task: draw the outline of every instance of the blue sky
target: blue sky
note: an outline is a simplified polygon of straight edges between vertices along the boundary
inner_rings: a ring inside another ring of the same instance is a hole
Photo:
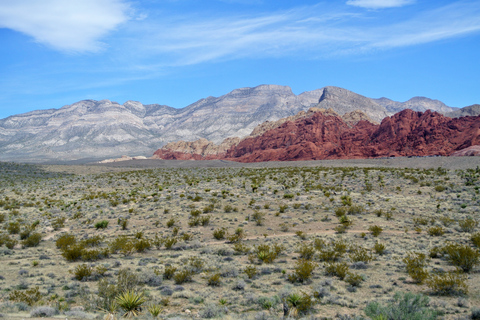
[[[220,96],[236,88],[270,84],[288,85],[297,94],[330,85],[342,87],[372,98],[386,97],[402,102],[414,96],[423,96],[440,100],[452,107],[462,107],[480,102],[480,1],[366,0],[319,1],[249,0],[1,0],[0,5],[0,118],[37,109],[57,108],[84,99],[107,99],[123,103],[128,100],[136,100],[145,104],[158,103],[180,108],[208,96]]]

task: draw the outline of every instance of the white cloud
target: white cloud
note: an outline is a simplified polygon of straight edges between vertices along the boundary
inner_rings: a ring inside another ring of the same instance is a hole
[[[0,27],[12,29],[33,37],[37,42],[48,45],[58,50],[75,52],[96,51],[102,47],[101,38],[114,29],[120,24],[128,19],[127,12],[130,7],[121,0],[13,0],[1,0],[0,5]]]
[[[361,7],[371,9],[380,9],[385,8],[400,7],[411,4],[415,2],[415,0],[348,0],[347,3],[349,5]]]
[[[135,51],[131,53],[126,49],[121,51],[131,55],[124,61],[134,61],[139,69],[157,68],[164,66],[192,65],[207,62],[251,58],[294,56],[303,59],[314,59],[330,56],[360,54],[381,50],[422,44],[480,32],[480,1],[469,2],[461,1],[445,6],[398,18],[396,23],[385,20],[376,11],[354,14],[336,9],[327,10],[320,6],[307,7],[256,16],[238,16],[215,17],[186,15],[137,24],[135,30],[130,29],[131,34],[125,36],[121,41],[120,48],[134,47]]]

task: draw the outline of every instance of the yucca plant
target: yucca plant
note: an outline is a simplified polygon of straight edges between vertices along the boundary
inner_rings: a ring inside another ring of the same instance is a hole
[[[115,301],[118,305],[124,312],[123,317],[130,318],[135,317],[141,314],[142,305],[145,303],[145,298],[142,293],[135,292],[134,290],[127,290],[116,297]]]

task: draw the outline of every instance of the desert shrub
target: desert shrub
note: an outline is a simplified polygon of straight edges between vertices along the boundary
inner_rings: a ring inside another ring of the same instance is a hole
[[[117,292],[123,292],[131,290],[135,290],[138,287],[139,283],[139,279],[137,275],[129,269],[128,268],[124,268],[120,270],[119,271],[117,277]]]
[[[220,273],[215,273],[215,274],[207,276],[207,285],[210,286],[220,286],[221,282],[221,277]]]
[[[441,236],[445,233],[444,229],[440,226],[433,226],[435,227],[430,227],[427,231],[430,236]]]
[[[346,277],[349,270],[349,269],[348,265],[344,262],[342,263],[330,263],[326,264],[326,274],[332,276],[337,276],[342,280]]]
[[[192,272],[189,270],[183,270],[179,272],[176,272],[173,277],[175,283],[178,284],[183,284],[183,283],[192,281]]]
[[[7,226],[7,231],[11,234],[18,234],[20,231],[20,226],[19,222],[15,221],[16,222],[9,222]]]
[[[442,216],[444,217],[440,217],[439,219],[445,227],[449,227],[450,226],[455,222],[455,220],[449,217],[448,217]]]
[[[451,295],[468,294],[467,275],[456,272],[447,272],[438,274],[430,275],[426,282],[427,286],[435,293],[441,295]]]
[[[139,252],[143,252],[151,248],[152,244],[151,244],[150,240],[146,239],[139,239],[135,241],[134,242],[134,246],[136,251]]]
[[[128,219],[124,218],[118,218],[117,222],[118,224],[119,225],[120,225],[122,230],[126,230],[128,226]]]
[[[474,320],[480,319],[480,308],[476,307],[473,307],[472,310],[471,315],[471,319]]]
[[[192,227],[199,226],[201,223],[201,218],[199,217],[196,217],[189,219],[188,224],[191,228]]]
[[[33,305],[41,299],[41,294],[39,290],[39,287],[28,289],[24,291],[16,290],[10,292],[7,298],[11,301],[26,303],[27,305],[31,306]]]
[[[357,262],[361,261],[366,263],[370,262],[373,258],[371,254],[368,253],[367,249],[357,246],[352,246],[349,253],[349,257],[353,262]]]
[[[369,231],[371,232],[374,237],[378,237],[381,233],[383,231],[383,227],[382,229],[381,227],[377,225],[374,225],[369,227]]]
[[[467,245],[462,245],[453,243],[446,245],[443,249],[446,254],[447,254],[446,259],[453,265],[458,267],[465,272],[470,272],[475,265],[479,264],[480,255],[479,251]]]
[[[359,205],[352,205],[348,208],[347,213],[353,215],[360,214],[364,212],[365,212],[365,208],[363,206]]]
[[[426,255],[422,253],[413,252],[409,252],[402,260],[406,265],[406,270],[409,275],[415,283],[420,284],[424,282],[428,277],[428,273],[425,268],[427,261]]]
[[[234,243],[233,249],[235,253],[235,254],[239,255],[246,254],[250,252],[251,248],[240,242],[235,242],[237,243]]]
[[[335,241],[331,242],[328,246],[324,246],[320,251],[319,254],[319,258],[321,261],[330,262],[334,262],[339,260],[345,254],[347,249],[347,244],[342,240],[338,240],[340,241]]]
[[[202,211],[198,210],[191,210],[190,215],[193,217],[199,217],[201,215]]]
[[[26,239],[22,241],[22,245],[26,247],[35,247],[39,245],[42,238],[42,235],[39,233],[34,233],[30,235],[29,235]]]
[[[202,226],[206,226],[209,225],[211,217],[212,216],[204,216],[200,218],[200,223]]]
[[[434,187],[435,191],[440,192],[444,192],[442,191],[446,190],[446,187],[442,185],[438,185]]]
[[[226,228],[218,228],[213,231],[213,237],[218,240],[224,239],[226,234]]]
[[[334,210],[335,215],[340,218],[341,217],[346,215],[347,213],[348,208],[344,206],[343,207],[339,207]]]
[[[81,245],[76,244],[67,247],[62,250],[62,256],[68,261],[72,262],[80,260],[82,256],[84,249]]]
[[[99,235],[96,235],[89,238],[81,240],[80,243],[81,245],[85,247],[95,247],[100,245],[102,240],[103,240],[103,237]]]
[[[198,257],[194,256],[193,256],[188,259],[188,270],[192,272],[192,274],[196,274],[201,273],[205,264],[205,261]]]
[[[349,284],[354,287],[358,287],[361,283],[363,280],[362,276],[359,275],[351,272],[347,272],[347,276],[345,277],[345,281]]]
[[[307,239],[307,234],[304,232],[300,230],[296,231],[295,233],[300,239],[305,240]]]
[[[176,267],[172,266],[165,266],[164,272],[163,274],[163,278],[166,279],[172,279],[177,269]]]
[[[317,266],[318,265],[314,262],[309,260],[303,259],[299,259],[296,263],[293,274],[288,275],[289,282],[290,281],[294,283],[295,282],[301,282],[301,283],[305,282],[311,278],[314,270]]]
[[[173,217],[169,219],[166,224],[168,228],[170,228],[174,226],[176,222],[176,221]]]
[[[236,243],[242,240],[245,236],[244,230],[241,228],[237,228],[234,234],[231,235],[227,237],[227,240],[231,243]]]
[[[477,221],[470,217],[466,218],[466,219],[458,221],[458,223],[460,227],[463,232],[472,232],[478,225],[478,221]]]
[[[321,251],[322,249],[326,247],[326,244],[324,240],[323,239],[315,238],[313,244],[315,248],[317,251]]]
[[[261,262],[266,263],[271,263],[277,258],[278,254],[274,246],[271,246],[266,244],[262,244],[255,247],[254,251],[257,257]]]
[[[385,252],[386,246],[384,244],[377,242],[376,242],[373,249],[374,249],[375,253],[377,253],[379,255],[383,255]]]
[[[247,266],[243,271],[247,276],[250,279],[254,278],[258,273],[258,271],[256,267],[254,266]]]
[[[57,314],[57,310],[54,308],[47,306],[40,306],[35,308],[30,311],[30,316],[33,317],[52,317]]]
[[[55,219],[54,220],[51,224],[51,226],[55,229],[53,230],[58,230],[62,228],[64,228],[66,219],[65,217],[59,217]]]
[[[65,235],[61,235],[56,241],[56,247],[60,249],[64,249],[69,246],[73,245],[76,243],[76,239],[74,235],[68,234],[63,234]]]
[[[168,237],[164,239],[163,243],[166,249],[171,249],[178,241],[176,237]]]
[[[101,220],[103,221],[96,222],[94,226],[95,226],[96,229],[106,229],[108,227],[109,221],[105,220]]]
[[[224,211],[225,213],[229,213],[233,211],[233,207],[230,205],[225,205],[224,207]]]
[[[300,293],[302,294],[292,293],[285,298],[289,308],[288,316],[295,318],[300,315],[304,315],[313,309],[315,303],[311,296],[304,292]]]
[[[300,258],[310,260],[312,259],[315,253],[315,249],[312,245],[304,243],[301,243],[298,248],[297,251],[300,255]]]
[[[251,217],[253,221],[255,221],[257,226],[259,226],[263,225],[265,215],[266,214],[258,211],[255,211],[252,215]]]
[[[206,304],[204,308],[199,312],[200,317],[206,319],[216,318],[222,316],[225,312],[225,307],[220,306],[211,303],[207,304]]]
[[[364,310],[366,315],[371,318],[381,320],[381,319],[410,320],[433,320],[437,318],[437,312],[428,308],[429,298],[426,296],[419,294],[397,292],[394,297],[394,301],[386,306],[384,306],[375,301],[368,304]]]
[[[421,217],[417,217],[413,219],[414,224],[417,225],[426,225],[428,224],[430,220],[427,218]]]
[[[85,264],[83,264],[77,266],[72,273],[73,273],[75,279],[79,281],[81,281],[85,280],[91,276],[93,275],[94,269],[91,267]]]
[[[471,235],[471,240],[475,246],[480,248],[480,232],[478,232],[476,233]]]

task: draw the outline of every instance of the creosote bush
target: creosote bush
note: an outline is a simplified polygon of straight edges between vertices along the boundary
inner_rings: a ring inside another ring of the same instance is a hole
[[[470,272],[474,266],[480,263],[480,255],[479,251],[467,245],[462,245],[453,243],[446,245],[442,250],[447,254],[446,258],[449,262],[455,266],[459,267],[463,272]]]
[[[347,276],[349,269],[348,265],[344,262],[340,263],[329,263],[325,265],[326,267],[326,274],[332,276],[336,276],[340,278],[340,280],[342,280]]]
[[[314,262],[309,260],[303,259],[299,259],[296,263],[293,273],[288,275],[288,280],[293,283],[297,282],[301,282],[302,283],[308,281],[311,277],[314,270],[317,266],[318,265]]]
[[[402,260],[406,265],[406,270],[415,283],[422,284],[428,277],[428,273],[425,268],[426,267],[427,259],[425,254],[416,252],[409,252]]]
[[[371,232],[374,237],[378,237],[381,233],[383,231],[383,227],[382,229],[381,227],[377,225],[374,225],[369,227],[369,231]]]
[[[426,281],[427,286],[431,289],[433,293],[441,295],[464,295],[468,293],[467,276],[464,274],[457,272],[445,272],[447,273],[432,274]]]

